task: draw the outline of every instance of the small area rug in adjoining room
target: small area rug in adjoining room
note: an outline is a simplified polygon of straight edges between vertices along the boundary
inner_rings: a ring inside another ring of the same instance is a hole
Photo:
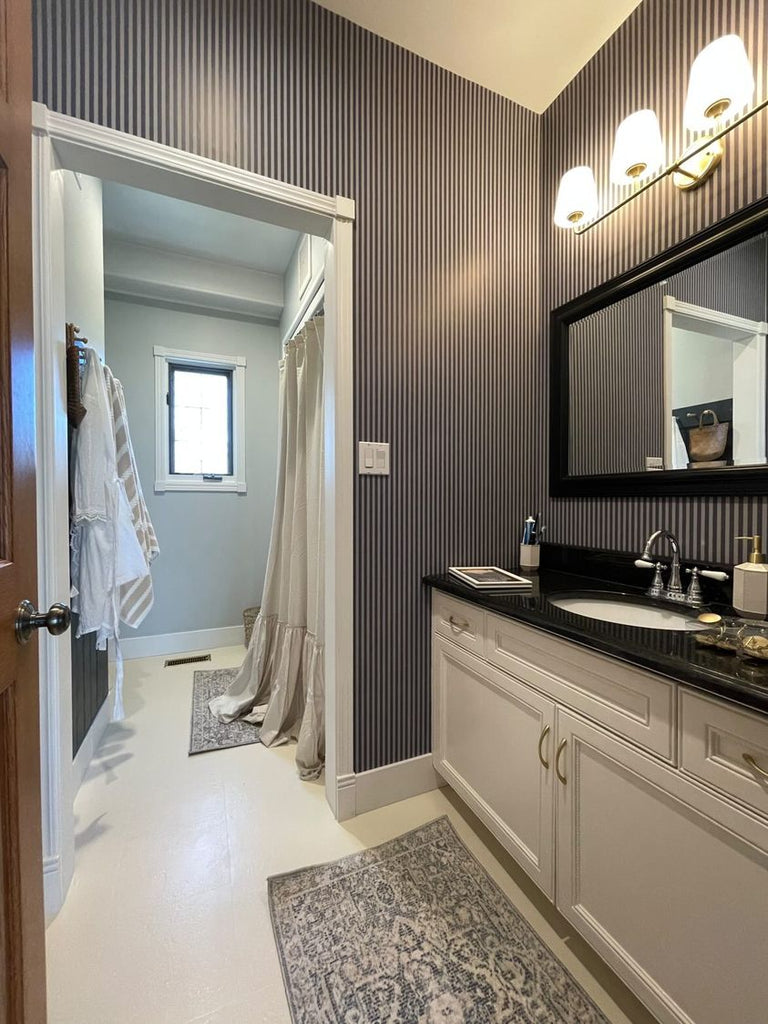
[[[190,755],[259,742],[260,726],[237,720],[230,723],[221,723],[209,710],[208,704],[211,699],[221,695],[233,681],[239,670],[235,668],[228,669],[198,670],[194,672],[192,706],[190,747],[189,751]]]
[[[381,845],[334,862],[270,878],[268,882],[271,915],[293,1024],[387,1024],[609,1024],[565,967],[543,943],[458,837],[446,816]]]

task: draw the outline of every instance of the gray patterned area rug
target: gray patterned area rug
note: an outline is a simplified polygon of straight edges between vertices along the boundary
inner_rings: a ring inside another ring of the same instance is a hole
[[[270,910],[292,1017],[294,1024],[538,1024],[609,1024],[606,1018],[522,917],[457,836],[446,816],[378,847],[329,863],[268,879]]]
[[[225,691],[238,673],[239,669],[216,669],[194,671],[193,687],[190,746],[189,755],[259,742],[260,727],[251,723],[240,721],[225,724],[218,721],[209,710],[208,703],[211,699],[220,695]]]

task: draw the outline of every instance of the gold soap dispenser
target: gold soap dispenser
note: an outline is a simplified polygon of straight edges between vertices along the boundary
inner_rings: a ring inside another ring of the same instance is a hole
[[[733,577],[733,606],[744,617],[765,619],[768,615],[768,567],[766,555],[762,550],[761,535],[736,536],[736,540],[751,540],[752,548],[747,561],[735,566]]]

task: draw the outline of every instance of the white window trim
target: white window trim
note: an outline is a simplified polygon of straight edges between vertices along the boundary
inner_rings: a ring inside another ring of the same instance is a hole
[[[245,356],[232,356],[167,348],[154,345],[155,375],[156,460],[155,483],[155,493],[161,493],[174,491],[247,493],[245,467],[245,373],[247,362]],[[167,399],[169,388],[169,363],[193,366],[219,366],[233,371],[232,384],[233,388],[232,409],[233,474],[222,476],[220,481],[207,480],[200,474],[170,474],[169,459],[169,419]]]

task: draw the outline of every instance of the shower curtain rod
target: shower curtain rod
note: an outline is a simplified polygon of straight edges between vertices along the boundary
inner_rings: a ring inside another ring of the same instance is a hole
[[[319,281],[317,286],[310,294],[300,308],[290,327],[282,339],[283,346],[289,343],[304,324],[314,317],[324,312],[324,289],[325,283],[324,278]]]

